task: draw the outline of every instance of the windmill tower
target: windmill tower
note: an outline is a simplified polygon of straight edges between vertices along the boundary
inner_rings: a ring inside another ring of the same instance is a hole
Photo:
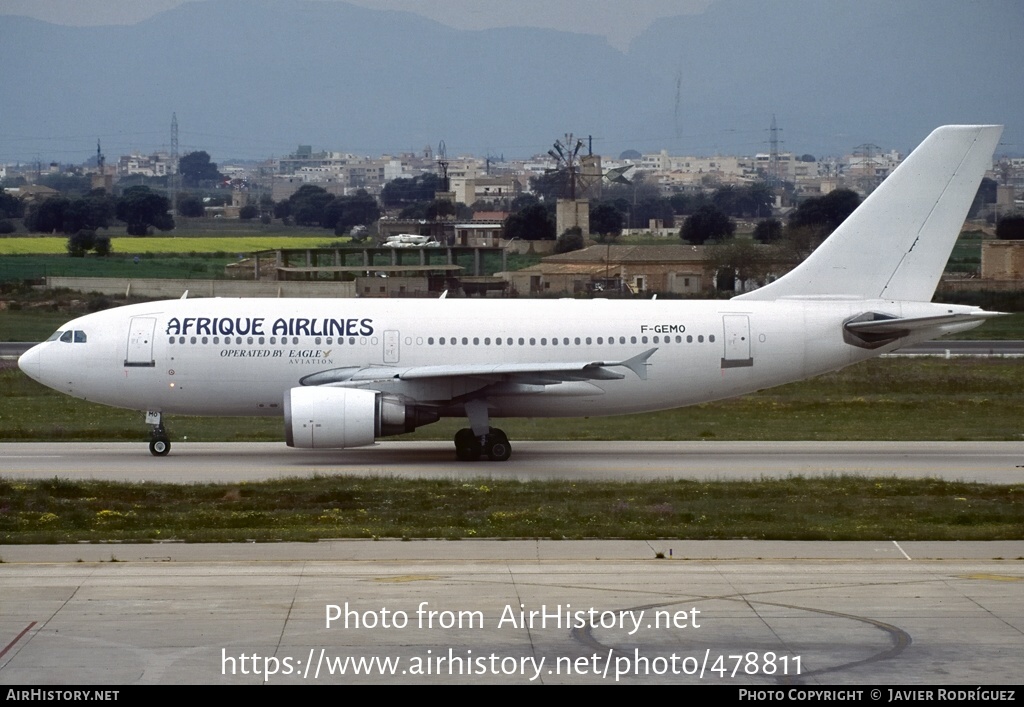
[[[564,136],[565,142],[556,140],[548,155],[557,163],[553,172],[561,176],[563,197],[556,200],[556,233],[560,235],[571,228],[579,228],[585,238],[589,236],[589,198],[577,198],[581,180],[581,160],[579,154],[584,145],[583,141],[569,133]]]
[[[445,140],[441,140],[438,146],[437,155],[437,159],[439,182],[439,189],[435,194],[435,200],[445,200],[454,203],[456,200],[455,192],[451,191],[450,182],[448,171],[450,163],[447,156]]]

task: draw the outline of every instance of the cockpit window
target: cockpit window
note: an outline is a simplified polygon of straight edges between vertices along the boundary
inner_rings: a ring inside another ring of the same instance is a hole
[[[58,330],[53,333],[46,341],[49,342],[54,341],[61,337],[61,335],[65,332]]]
[[[65,332],[60,337],[60,341],[67,343],[73,342],[73,331],[69,330]]]
[[[87,337],[85,332],[80,330],[74,330],[74,343],[83,343],[87,342]]]

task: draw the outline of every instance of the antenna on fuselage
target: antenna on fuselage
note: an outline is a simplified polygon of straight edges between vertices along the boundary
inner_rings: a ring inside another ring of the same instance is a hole
[[[187,299],[189,292],[189,291],[187,288],[183,293],[180,299],[183,300]]]

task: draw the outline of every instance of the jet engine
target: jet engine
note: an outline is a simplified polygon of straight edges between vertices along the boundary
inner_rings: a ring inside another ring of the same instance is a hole
[[[344,448],[370,445],[379,437],[411,432],[417,427],[437,421],[440,415],[432,409],[423,406],[407,405],[401,398],[366,389],[323,387],[294,387],[285,394],[284,407],[286,440],[288,446],[300,448]]]

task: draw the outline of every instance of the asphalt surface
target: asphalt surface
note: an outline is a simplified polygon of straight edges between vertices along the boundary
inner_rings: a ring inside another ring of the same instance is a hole
[[[47,685],[242,684],[452,684],[706,684],[790,689],[830,686],[1016,686],[1024,642],[1024,543],[857,543],[689,542],[676,540],[580,542],[539,540],[500,542],[328,542],[292,545],[104,545],[4,547],[0,586],[0,684],[36,687]]]
[[[0,476],[11,478],[89,478],[113,480],[154,480],[178,482],[235,481],[314,475],[381,475],[402,478],[442,477],[540,479],[717,479],[730,480],[797,475],[824,476],[847,474],[909,478],[929,477],[1007,484],[1024,480],[1024,442],[561,442],[512,440],[513,456],[508,462],[457,462],[450,442],[382,442],[372,447],[343,450],[295,450],[280,443],[174,443],[168,457],[152,457],[146,443],[9,443],[0,448]]]

